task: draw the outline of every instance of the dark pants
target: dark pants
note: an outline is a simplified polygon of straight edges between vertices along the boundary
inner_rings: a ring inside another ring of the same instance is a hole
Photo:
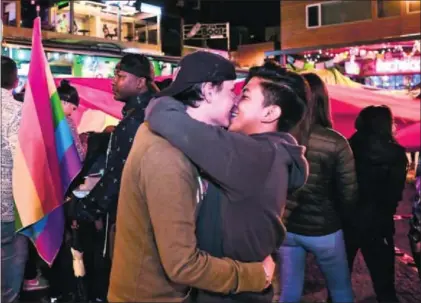
[[[97,298],[105,299],[107,296],[109,282],[109,278],[111,270],[111,261],[108,246],[104,256],[104,251],[105,229],[97,231],[92,223],[90,226],[86,228],[83,236],[84,260],[89,292],[89,297],[94,300]]]
[[[368,231],[367,233],[358,235],[353,234],[351,235],[347,234],[345,239],[350,270],[352,272],[353,263],[358,251],[360,249],[366,264],[369,270],[375,292],[379,302],[397,302],[395,286],[395,256],[393,232],[387,235],[370,235]]]
[[[421,241],[414,241],[414,239],[410,237],[409,238],[411,250],[414,260],[414,262],[418,271],[418,274],[421,280]]]
[[[75,245],[74,239],[70,236],[71,230],[69,229],[58,254],[48,276],[50,284],[50,292],[52,297],[67,297],[74,294],[77,289],[77,282],[74,275],[73,264],[73,259],[71,251],[71,247],[75,248],[79,251],[83,252],[83,259],[86,272],[84,279],[87,290],[88,297],[93,300],[97,298],[106,298],[108,288],[109,278],[111,267],[111,262],[108,253],[103,257],[104,231],[97,231],[92,223],[79,222],[79,244]]]
[[[25,280],[32,280],[36,278],[38,274],[37,265],[39,263],[40,259],[37,252],[35,247],[31,241],[28,241],[28,259],[25,268]]]
[[[69,231],[67,229],[65,232],[64,239],[57,256],[51,268],[48,272],[47,279],[49,280],[50,288],[50,295],[53,297],[66,297],[73,293],[75,289],[75,282],[73,270],[73,258],[70,250],[71,246],[69,235]]]
[[[18,297],[24,277],[24,269],[27,258],[27,238],[20,234],[15,234],[15,222],[1,222],[1,302],[7,302],[5,303],[13,302]]]

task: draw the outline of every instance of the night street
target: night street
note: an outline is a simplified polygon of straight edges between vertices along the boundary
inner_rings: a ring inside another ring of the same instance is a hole
[[[421,297],[421,282],[418,277],[415,267],[406,264],[412,260],[409,245],[407,238],[408,228],[408,220],[395,220],[396,230],[395,241],[396,245],[405,255],[396,257],[396,287],[400,303],[415,303],[420,301],[416,299]],[[307,264],[307,270],[303,301],[305,303],[325,302],[327,295],[323,277],[313,257],[309,256]],[[356,297],[356,303],[376,303],[376,301],[369,274],[361,255],[359,254],[354,265],[353,279],[353,286]],[[399,205],[397,215],[404,216],[411,214],[411,203],[409,199],[412,196],[411,189],[407,189],[404,193],[404,199]],[[40,292],[35,296],[24,296],[24,298],[33,302],[38,302],[45,293]]]
[[[407,265],[408,261],[412,260],[409,244],[407,236],[408,230],[408,220],[395,220],[396,229],[395,240],[395,246],[402,251],[405,255],[396,257],[396,289],[401,303],[413,303],[420,302],[421,294],[421,282],[418,276],[415,268]],[[361,254],[359,254],[354,265],[354,270],[352,278],[354,292],[356,296],[356,303],[376,303],[376,301],[369,274]],[[309,256],[307,266],[306,282],[304,293],[303,302],[323,302],[327,297],[327,293],[322,275],[314,259]],[[404,192],[404,199],[399,205],[397,215],[404,216],[411,213],[411,203],[409,199],[411,195],[410,188]]]
[[[421,0],[281,0],[277,1],[167,0],[0,0],[1,102],[1,303],[145,302],[216,303],[370,303],[421,303],[421,68]]]

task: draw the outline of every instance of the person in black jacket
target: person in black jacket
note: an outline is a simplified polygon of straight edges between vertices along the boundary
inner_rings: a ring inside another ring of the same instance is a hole
[[[390,109],[386,106],[369,106],[361,111],[355,122],[357,132],[351,137],[350,142],[355,158],[359,191],[359,197],[356,212],[354,217],[355,223],[346,235],[347,251],[351,270],[357,252],[360,248],[370,273],[378,302],[398,302],[395,289],[395,265],[394,234],[395,230],[393,217],[396,212],[397,204],[402,198],[402,192],[405,185],[407,165],[407,159],[404,148],[397,143],[393,135],[393,117]]]
[[[149,60],[144,55],[134,54],[128,54],[123,57],[116,67],[115,72],[115,76],[112,85],[115,100],[125,103],[122,113],[123,118],[110,135],[105,163],[105,169],[100,179],[87,196],[80,198],[73,195],[69,203],[68,212],[68,216],[72,219],[78,222],[91,223],[95,222],[100,230],[105,229],[105,239],[103,244],[100,249],[103,254],[110,256],[111,252],[106,248],[113,244],[108,242],[109,238],[107,232],[112,231],[115,222],[117,205],[120,187],[120,181],[125,162],[131,149],[134,137],[139,127],[144,122],[144,110],[152,97],[158,90],[153,80],[154,76],[152,66]],[[105,285],[103,285],[103,292],[102,297],[105,298],[108,287],[108,279],[110,266],[107,266],[107,272],[104,276]],[[74,224],[73,228],[78,228],[78,225]],[[105,224],[100,223],[104,220]]]
[[[130,54],[123,57],[119,64],[116,66],[115,75],[113,82],[113,88],[114,98],[118,101],[126,103],[122,110],[123,119],[112,132],[107,153],[107,161],[105,172],[94,188],[90,191],[89,195],[81,199],[73,198],[71,216],[78,220],[93,221],[102,216],[108,214],[111,216],[112,221],[114,220],[118,198],[121,176],[125,161],[128,155],[138,128],[144,122],[144,110],[148,104],[153,95],[157,90],[156,86],[153,82],[153,71],[151,63],[145,56],[136,54]]]
[[[343,235],[342,227],[354,210],[357,192],[357,184],[353,154],[347,140],[340,134],[332,129],[332,122],[328,92],[322,80],[315,74],[303,74],[309,83],[312,91],[312,96],[309,106],[308,125],[302,124],[300,143],[307,147],[306,156],[310,166],[309,177],[306,184],[294,193],[289,195],[285,213],[283,218],[288,232],[285,241],[279,250],[280,258],[280,280],[281,290],[279,302],[300,302],[303,290],[306,258],[307,252],[313,253],[325,277],[330,295],[333,302],[350,302],[354,300]]]

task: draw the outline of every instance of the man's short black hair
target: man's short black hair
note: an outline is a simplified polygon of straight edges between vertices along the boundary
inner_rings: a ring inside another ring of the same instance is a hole
[[[145,55],[139,54],[128,54],[123,56],[120,62],[116,68],[134,75],[138,77],[143,77],[150,81],[154,80],[153,79],[153,70],[152,65],[149,59]]]
[[[15,61],[10,58],[5,56],[1,56],[1,88],[9,89],[13,88],[14,84],[16,83],[17,77],[17,66]]]
[[[282,114],[277,124],[278,131],[291,132],[302,120],[307,110],[307,106],[311,97],[311,90],[306,80],[300,74],[287,70],[276,63],[268,61],[261,66],[253,67],[249,70],[249,74],[245,81],[245,85],[254,77],[260,78],[263,80],[260,84],[263,90],[264,100],[264,106],[277,105],[282,109]]]

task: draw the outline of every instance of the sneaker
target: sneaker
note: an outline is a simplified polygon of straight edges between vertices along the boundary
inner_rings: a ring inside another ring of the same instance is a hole
[[[29,280],[24,280],[23,287],[23,291],[28,291],[26,292],[33,291],[42,290],[48,288],[49,288],[49,284],[47,280],[39,274],[35,279]]]

